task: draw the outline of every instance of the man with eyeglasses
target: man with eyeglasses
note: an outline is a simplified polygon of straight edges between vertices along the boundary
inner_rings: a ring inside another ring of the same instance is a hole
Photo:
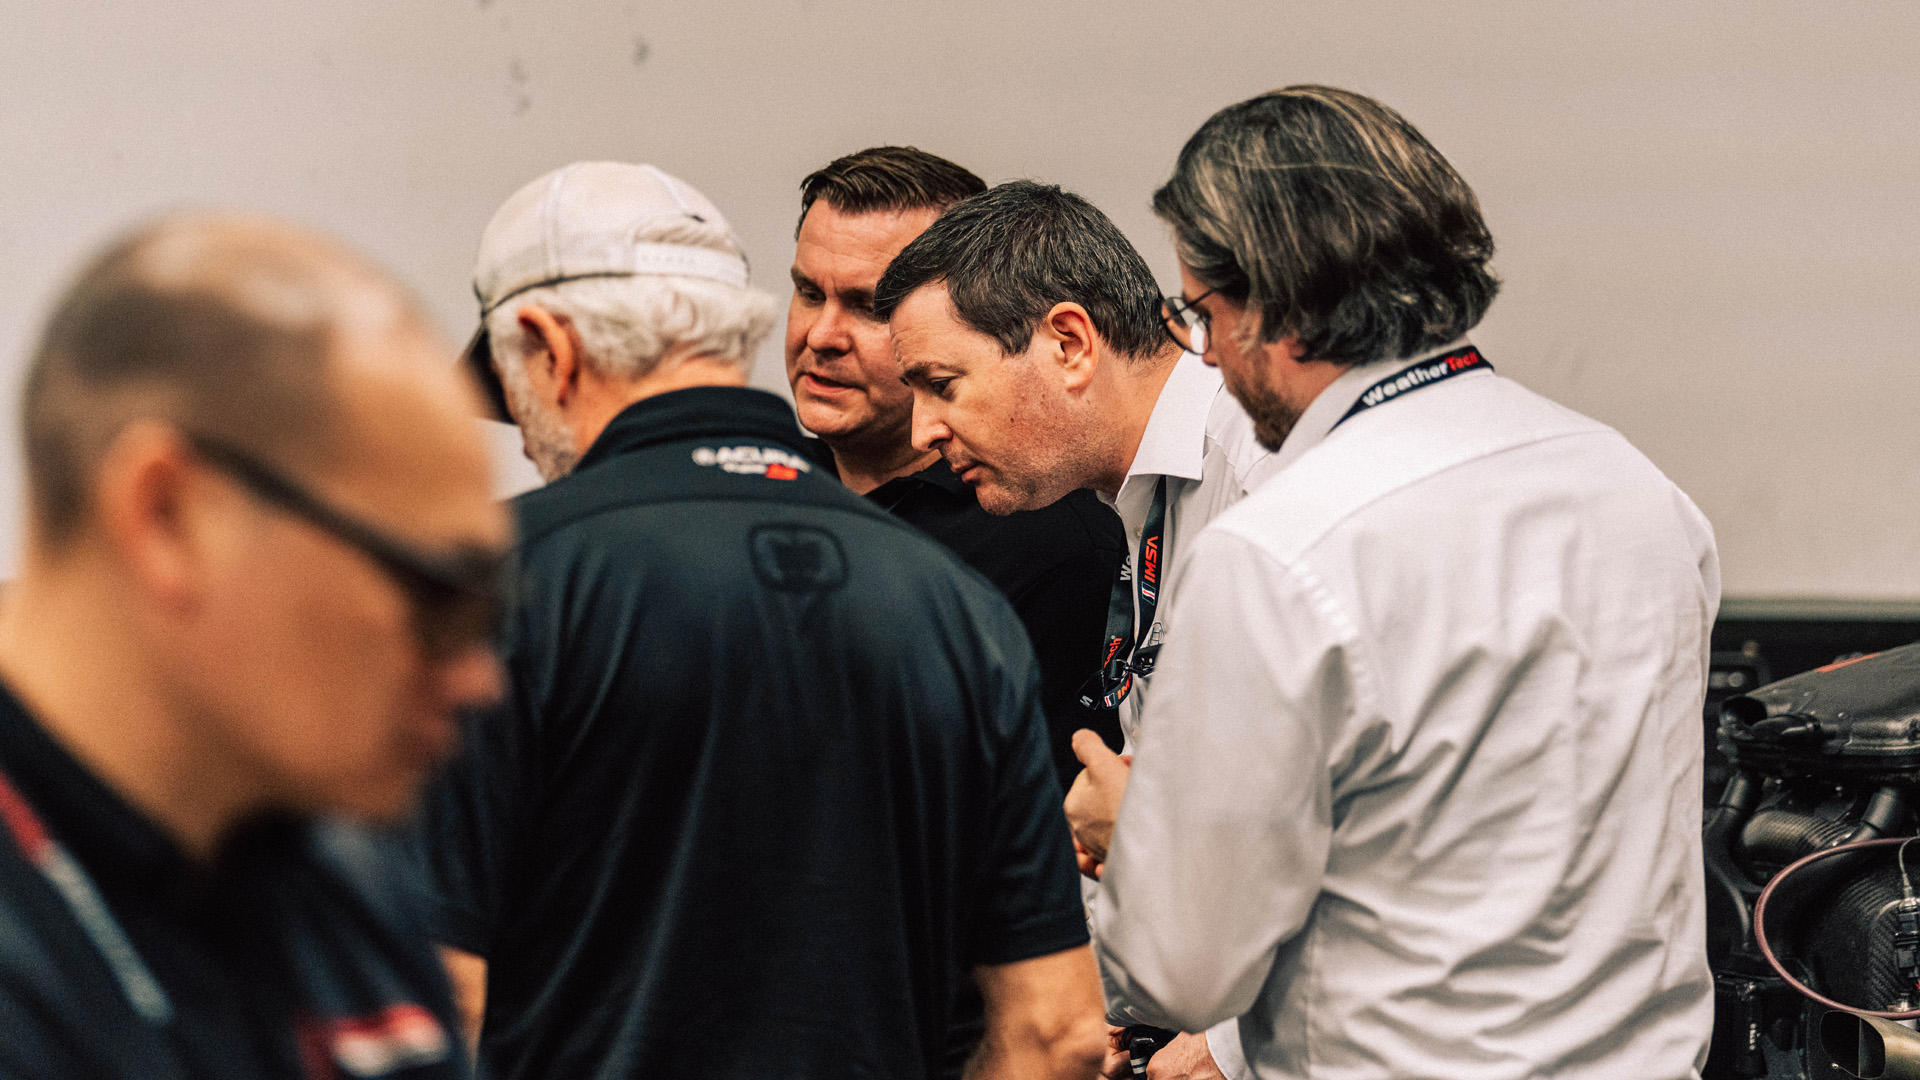
[[[691,186],[651,166],[581,162],[537,179],[507,200],[484,231],[474,277],[485,320],[472,352],[550,484],[519,499],[521,592],[504,634],[510,688],[504,707],[477,719],[459,760],[430,796],[417,840],[437,928],[478,1022],[480,1054],[496,1077],[940,1077],[959,986],[973,980],[986,1001],[986,1033],[967,1075],[980,1078],[1090,1077],[1099,1065],[1104,1025],[1030,647],[1007,602],[940,545],[854,494],[811,459],[788,405],[745,384],[754,349],[772,326],[772,298],[749,288],[746,263],[721,211]]]
[[[1119,705],[1123,729],[1134,738],[1162,637],[1167,572],[1201,528],[1260,483],[1271,454],[1258,443],[1252,421],[1198,354],[1206,351],[1206,322],[1188,304],[1165,305],[1146,263],[1110,220],[1086,200],[1054,186],[1018,181],[997,186],[947,211],[893,260],[875,290],[874,310],[888,321],[913,401],[913,444],[937,452],[996,514],[1048,505],[1077,488],[1091,488],[1118,511],[1129,540],[1130,560],[1112,589],[1102,667],[1088,672],[1081,693],[1089,703]],[[1212,1067],[1206,1042],[1189,1035],[1162,1051],[1168,1064],[1186,1058]],[[1113,752],[1090,730],[1074,737],[1081,759]],[[1096,777],[1083,772],[1068,800],[1068,812],[1105,803],[1080,797]],[[1239,1050],[1229,1025],[1215,1052],[1232,1068]],[[1104,851],[1081,849],[1081,868],[1092,877]]]
[[[1706,960],[1700,819],[1701,705],[1720,579],[1711,526],[1687,497],[1619,433],[1500,377],[1468,337],[1497,294],[1492,239],[1471,186],[1416,128],[1387,105],[1348,90],[1302,84],[1223,108],[1188,141],[1153,207],[1172,230],[1185,288],[1217,333],[1208,350],[1276,460],[1273,477],[1194,539],[1177,577],[1169,638],[1131,765],[1090,754],[1111,802],[1086,817],[1111,819],[1109,861],[1090,911],[1110,1010],[1131,1022],[1189,1028],[1236,1018],[1240,1045],[1257,1079],[1684,1080],[1701,1075],[1713,1020],[1715,987]]]
[[[501,680],[491,648],[510,524],[491,496],[487,454],[468,417],[479,399],[445,353],[416,302],[380,271],[328,241],[271,221],[226,215],[167,218],[129,235],[92,262],[60,300],[29,367],[23,409],[28,497],[26,553],[0,613],[0,1077],[201,1078],[359,1075],[468,1076],[446,979],[380,846],[344,819],[388,823],[407,813],[430,770],[454,745],[457,711],[493,700]]]

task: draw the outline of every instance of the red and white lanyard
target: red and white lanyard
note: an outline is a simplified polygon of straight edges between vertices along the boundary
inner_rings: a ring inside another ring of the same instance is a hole
[[[76,920],[111,969],[132,1009],[141,1017],[157,1027],[171,1021],[174,1007],[110,910],[93,881],[81,865],[52,834],[4,771],[0,771],[0,816],[20,849],[63,899]]]

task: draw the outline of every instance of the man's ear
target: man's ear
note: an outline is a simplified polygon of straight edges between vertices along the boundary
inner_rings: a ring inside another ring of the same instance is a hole
[[[559,408],[567,405],[578,392],[581,372],[581,347],[577,332],[569,317],[549,311],[538,305],[530,304],[522,307],[517,314],[521,327],[540,341],[540,347],[521,361],[533,364],[532,381],[540,396]]]
[[[175,430],[150,420],[130,424],[104,450],[94,476],[91,511],[103,535],[140,587],[167,607],[177,609],[192,603],[208,537],[201,511],[211,480],[194,469],[191,451]]]
[[[1274,342],[1266,343],[1265,347],[1274,359],[1287,361],[1296,364],[1304,363],[1306,350],[1297,334],[1290,334]]]
[[[1053,347],[1050,352],[1062,369],[1064,387],[1070,392],[1082,391],[1092,380],[1101,360],[1103,344],[1085,308],[1069,301],[1056,304],[1042,319],[1037,330]]]

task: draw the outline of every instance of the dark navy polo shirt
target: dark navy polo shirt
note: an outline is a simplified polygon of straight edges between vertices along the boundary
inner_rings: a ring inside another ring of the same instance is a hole
[[[570,476],[519,498],[521,595],[505,634],[510,698],[470,725],[460,757],[430,792],[417,841],[445,942],[489,961],[483,1056],[500,1077],[931,1077],[940,1073],[956,994],[974,966],[1016,962],[1083,945],[1087,933],[1027,635],[999,592],[931,539],[851,494],[808,459],[789,407],[770,393],[700,387],[642,400],[616,417]]]
[[[1088,489],[1075,490],[1048,507],[1002,516],[983,510],[972,487],[956,475],[943,459],[923,469],[876,486],[865,498],[940,541],[1000,589],[1028,632],[1041,671],[1042,707],[1048,719],[1052,754],[1062,787],[1069,787],[1082,768],[1070,745],[1075,731],[1093,729],[1117,752],[1124,744],[1116,709],[1092,708],[1079,704],[1080,690],[1101,664],[1110,597],[1128,548],[1118,515]],[[831,450],[819,439],[808,440],[815,462],[834,468]]]
[[[23,822],[13,803],[0,830],[0,1078],[188,1080],[378,1077],[400,1080],[447,1080],[469,1076],[444,975],[395,871],[368,835],[350,827],[282,819],[257,822],[232,837],[212,866],[195,863],[166,835],[53,740],[6,689],[0,687],[0,769],[32,817]],[[28,852],[43,851],[35,827],[52,836],[84,869],[127,939],[172,1004],[172,1019],[156,1026],[136,1012],[92,937]]]
[[[982,509],[974,490],[941,459],[923,469],[883,483],[865,494],[868,501],[938,540],[996,586],[1014,608],[1034,648],[1041,678],[1041,703],[1048,722],[1051,753],[1062,789],[1068,788],[1082,768],[1070,744],[1075,731],[1094,729],[1117,753],[1124,745],[1117,710],[1082,706],[1079,689],[1101,664],[1110,595],[1127,552],[1124,529],[1117,515],[1089,489],[1076,490],[1048,507],[1001,516]],[[943,1075],[958,1080],[984,1032],[983,1003],[971,987],[962,986]],[[818,438],[808,440],[808,451],[816,463],[838,473],[831,449]]]

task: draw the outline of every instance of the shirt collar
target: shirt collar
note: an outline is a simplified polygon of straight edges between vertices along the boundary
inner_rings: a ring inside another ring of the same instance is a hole
[[[1465,336],[1446,344],[1403,359],[1370,362],[1352,365],[1318,395],[1304,412],[1276,453],[1268,469],[1273,472],[1284,468],[1326,438],[1368,387],[1380,380],[1433,357],[1467,345]]]
[[[896,477],[881,484],[867,494],[870,499],[889,489],[898,490],[894,485],[909,486],[925,484],[939,488],[954,496],[971,498],[971,489],[950,467],[943,458],[937,456],[932,464],[914,473]],[[832,470],[837,470],[837,462],[831,448],[825,441],[815,437],[807,437],[802,450],[814,464]]]
[[[898,483],[904,480],[917,482],[937,487],[955,496],[971,497],[971,488],[966,482],[960,479],[943,458],[937,458],[932,464],[921,470],[906,477],[897,478],[887,483]]]
[[[575,471],[609,458],[659,444],[704,436],[763,437],[805,454],[806,443],[790,407],[780,397],[765,391],[740,387],[704,386],[666,392],[634,402],[614,417],[582,458]]]
[[[1141,475],[1162,475],[1198,481],[1202,478],[1209,415],[1222,384],[1218,370],[1206,365],[1197,354],[1183,353],[1175,364],[1159,394],[1126,477]]]
[[[263,813],[233,827],[210,864],[197,863],[159,824],[128,801],[55,739],[6,685],[0,683],[0,768],[51,838],[65,848],[103,890],[123,888],[194,917],[230,917],[229,903],[246,901],[250,893],[239,885],[243,880],[305,851],[312,825],[308,819],[280,812]]]
[[[0,766],[45,829],[97,878],[133,881],[168,893],[187,880],[198,877],[185,853],[156,823],[141,813],[77,759],[36,721],[10,689],[0,684]]]

